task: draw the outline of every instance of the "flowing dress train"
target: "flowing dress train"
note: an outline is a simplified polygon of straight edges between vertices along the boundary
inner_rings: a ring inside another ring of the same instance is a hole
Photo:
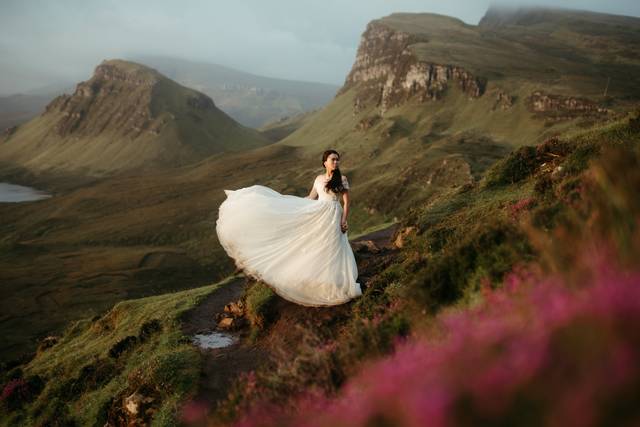
[[[219,240],[226,252],[246,274],[266,283],[280,296],[290,301],[307,306],[324,306],[341,304],[362,294],[360,284],[356,282],[358,274],[355,258],[346,233],[341,233],[340,222],[343,209],[335,193],[324,191],[325,178],[319,175],[314,183],[313,191],[318,194],[318,200],[282,194],[266,186],[256,185],[235,190],[224,190],[228,198],[220,205],[216,229]],[[343,176],[343,184],[348,190],[348,181]]]

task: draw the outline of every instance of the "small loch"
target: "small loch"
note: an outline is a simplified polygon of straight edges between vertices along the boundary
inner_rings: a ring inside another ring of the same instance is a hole
[[[52,197],[50,194],[30,187],[13,184],[5,182],[0,182],[0,203],[14,203],[34,201]]]
[[[193,337],[192,338],[193,343],[199,347],[205,349],[209,349],[220,348],[229,346],[237,341],[238,339],[229,334],[217,332],[212,332],[207,334],[198,334]]]

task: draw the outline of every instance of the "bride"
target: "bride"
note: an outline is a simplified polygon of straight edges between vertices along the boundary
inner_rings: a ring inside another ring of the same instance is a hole
[[[342,175],[339,168],[340,155],[334,149],[323,152],[322,161],[325,173],[316,177],[308,197],[301,197],[281,194],[265,186],[255,185],[235,190],[224,190],[228,198],[220,205],[216,229],[220,243],[227,253],[246,274],[269,285],[278,295],[292,302],[307,306],[325,306],[341,304],[362,294],[360,284],[356,281],[358,274],[356,262],[347,236],[349,204],[349,184],[346,176]],[[339,199],[343,201],[344,209]]]

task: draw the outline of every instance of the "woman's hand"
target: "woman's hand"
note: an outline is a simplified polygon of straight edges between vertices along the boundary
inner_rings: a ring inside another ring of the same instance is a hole
[[[342,218],[341,221],[341,229],[342,233],[344,233],[348,230],[348,226],[346,218]]]

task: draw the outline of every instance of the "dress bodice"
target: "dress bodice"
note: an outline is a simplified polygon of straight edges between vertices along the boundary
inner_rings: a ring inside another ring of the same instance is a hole
[[[332,191],[325,191],[325,186],[328,181],[324,175],[320,175],[316,177],[314,184],[314,188],[318,195],[318,200],[323,201],[338,201],[338,195]],[[347,178],[343,174],[342,179],[342,184],[345,189],[349,189],[349,184]]]

